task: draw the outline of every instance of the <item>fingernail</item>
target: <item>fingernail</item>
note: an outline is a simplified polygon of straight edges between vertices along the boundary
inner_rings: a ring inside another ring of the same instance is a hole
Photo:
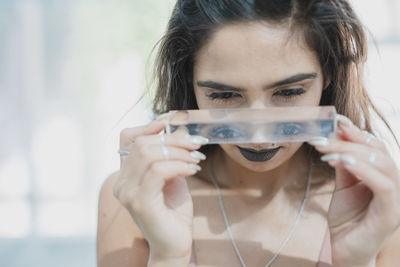
[[[353,124],[351,120],[345,116],[340,114],[336,114],[336,117],[337,121],[338,121],[344,125],[347,126],[352,126]]]
[[[314,146],[327,146],[329,144],[329,140],[327,138],[323,137],[318,137],[314,138],[308,141],[308,143]]]
[[[189,164],[189,168],[193,169],[197,171],[200,171],[201,169],[202,168],[198,165],[196,164]]]
[[[327,154],[322,156],[321,159],[321,160],[326,162],[331,161],[336,161],[340,160],[340,154],[336,153],[330,153],[332,154]]]
[[[365,136],[373,138],[376,138],[374,137],[376,136],[371,133],[365,130],[362,130],[362,132]]]
[[[193,159],[200,160],[205,160],[206,158],[206,156],[202,153],[198,151],[194,151],[190,152],[190,154]]]
[[[356,163],[356,159],[352,156],[348,155],[341,155],[341,161],[349,165],[354,165]]]
[[[194,136],[190,136],[189,139],[190,143],[195,144],[199,144],[203,145],[208,143],[209,140],[207,138],[200,136],[196,135]]]

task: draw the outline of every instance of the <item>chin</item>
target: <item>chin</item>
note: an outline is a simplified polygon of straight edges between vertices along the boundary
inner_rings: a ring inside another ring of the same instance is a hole
[[[281,165],[284,161],[283,161],[279,159],[273,160],[266,162],[250,162],[243,158],[239,160],[241,161],[235,161],[238,163],[242,166],[254,172],[260,172],[258,173],[266,172],[270,171],[276,168]]]

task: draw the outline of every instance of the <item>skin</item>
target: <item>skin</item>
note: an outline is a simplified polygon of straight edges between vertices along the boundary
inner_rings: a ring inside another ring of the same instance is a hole
[[[198,52],[194,69],[194,89],[199,109],[228,108],[257,108],[295,106],[318,106],[321,97],[323,82],[322,72],[316,56],[303,43],[301,36],[295,35],[289,37],[288,28],[268,25],[264,23],[256,23],[252,24],[242,24],[231,26],[226,26],[214,35],[208,43]],[[224,152],[224,159],[230,171],[226,180],[227,186],[237,186],[239,177],[248,177],[240,183],[240,187],[271,188],[280,189],[276,183],[281,184],[285,179],[294,180],[289,173],[291,169],[289,160],[303,143],[280,143],[281,149],[268,163],[251,162],[245,159],[240,153],[236,145],[228,144],[220,145]],[[304,73],[314,73],[317,77],[281,86],[272,86],[277,82]],[[243,91],[237,92],[229,90],[219,90],[197,85],[203,81],[210,81],[230,87],[241,89]],[[304,89],[306,93],[290,98],[278,94],[292,89]],[[272,148],[272,144],[260,143],[262,144],[239,144],[239,146],[258,150],[268,148]],[[228,99],[211,99],[208,95],[223,92],[233,95]]]
[[[250,162],[240,154],[235,144],[219,145],[204,162],[191,157],[190,152],[200,148],[200,144],[193,144],[185,133],[177,132],[165,136],[165,144],[171,158],[164,160],[159,133],[163,128],[163,123],[155,121],[147,125],[126,129],[121,134],[120,149],[136,152],[121,158],[121,169],[107,180],[102,189],[99,200],[98,255],[99,266],[188,266],[193,247],[198,266],[240,266],[227,236],[213,185],[209,181],[209,160],[213,163],[215,176],[221,187],[226,211],[242,256],[248,266],[263,266],[278,248],[294,221],[304,195],[309,161],[301,143],[280,143],[281,149],[269,162]],[[337,137],[316,148],[324,154],[337,153],[354,157],[357,162],[351,166],[339,160],[328,162],[336,171],[336,176],[319,165],[314,166],[310,197],[295,233],[274,264],[278,266],[315,266],[329,224],[331,236],[333,266],[395,266],[400,260],[394,251],[399,248],[398,228],[400,213],[395,203],[399,203],[399,172],[381,142],[376,139],[365,145],[366,135],[354,125],[339,123],[340,130]],[[304,43],[300,33],[290,34],[284,26],[257,22],[244,24],[227,25],[219,29],[197,53],[194,68],[194,88],[199,108],[258,108],[301,105],[317,106],[324,86],[324,78],[315,55]],[[225,98],[212,100],[209,94],[222,92],[214,88],[216,83],[225,85]],[[275,86],[280,82],[304,73],[313,75],[306,79],[287,84]],[[282,96],[282,90],[304,90],[304,94],[288,99]],[[257,144],[241,144],[239,146],[256,149],[272,148],[272,143]],[[375,150],[377,154],[376,166],[366,164],[366,155]],[[198,172],[190,164],[200,165],[203,169]]]

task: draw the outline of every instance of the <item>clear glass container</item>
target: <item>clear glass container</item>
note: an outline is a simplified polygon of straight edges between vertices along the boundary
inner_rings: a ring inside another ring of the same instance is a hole
[[[262,109],[246,109],[242,108],[234,109],[211,109],[189,110],[170,111],[166,119],[166,132],[171,133],[177,130],[182,130],[187,132],[191,135],[199,135],[209,138],[209,144],[241,143],[288,142],[305,142],[316,137],[329,137],[335,133],[337,127],[335,118],[336,110],[334,106],[294,106],[292,107],[274,107]]]

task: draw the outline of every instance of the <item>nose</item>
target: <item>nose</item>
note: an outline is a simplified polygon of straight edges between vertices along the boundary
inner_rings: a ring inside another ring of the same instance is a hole
[[[267,103],[266,103],[265,99],[264,99],[260,97],[261,98],[255,99],[257,100],[252,101],[249,107],[249,108],[256,109],[263,109],[267,107]]]
[[[264,127],[256,127],[251,137],[252,145],[253,149],[259,150],[267,148],[274,148],[276,147],[272,147],[272,144],[268,142],[266,144],[265,140],[268,139],[268,132],[265,131]],[[257,98],[253,99],[250,103],[249,108],[256,109],[264,109],[270,107],[270,102],[266,100],[266,96],[258,96]]]

